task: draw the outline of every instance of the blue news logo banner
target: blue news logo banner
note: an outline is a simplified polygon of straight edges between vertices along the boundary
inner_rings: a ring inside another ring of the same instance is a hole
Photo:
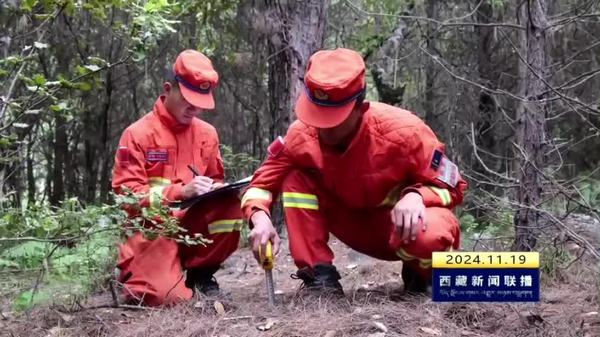
[[[540,298],[540,276],[538,268],[458,268],[454,269],[448,268],[433,268],[432,288],[433,294],[432,298],[434,302],[538,302]]]

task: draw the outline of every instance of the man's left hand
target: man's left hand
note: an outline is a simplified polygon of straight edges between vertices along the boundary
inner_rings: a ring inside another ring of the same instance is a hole
[[[396,227],[396,232],[402,242],[407,243],[410,241],[415,241],[420,226],[422,231],[426,231],[425,207],[422,196],[420,194],[413,192],[409,192],[401,199],[395,205],[391,212],[391,218]]]
[[[227,184],[225,183],[218,182],[214,182],[211,188],[211,191],[214,190],[227,186]]]

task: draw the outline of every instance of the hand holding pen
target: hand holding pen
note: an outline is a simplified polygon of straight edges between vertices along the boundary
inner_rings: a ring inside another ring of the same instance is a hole
[[[183,200],[188,199],[196,196],[201,195],[209,191],[213,188],[213,179],[205,176],[200,175],[197,169],[193,165],[188,165],[188,168],[193,172],[194,178],[187,184],[183,186],[182,192]]]

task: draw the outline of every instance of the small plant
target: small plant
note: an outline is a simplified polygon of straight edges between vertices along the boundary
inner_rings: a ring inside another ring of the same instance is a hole
[[[85,296],[111,277],[116,260],[117,244],[123,236],[128,236],[141,231],[147,239],[152,239],[163,236],[188,245],[207,244],[211,242],[199,234],[190,236],[173,215],[167,204],[152,208],[143,208],[139,206],[141,200],[147,196],[126,191],[121,195],[114,195],[115,205],[84,206],[75,198],[65,200],[59,208],[40,206],[22,209],[11,208],[0,219],[0,271],[10,279],[9,284],[18,284],[20,289],[16,294],[13,304],[16,310],[25,310],[37,304],[52,301],[69,302]],[[15,293],[14,289],[6,289],[6,292]]]
[[[582,202],[587,205],[589,205],[592,209],[599,210],[600,208],[600,180],[588,179],[581,183],[580,182],[579,190],[581,194]]]
[[[494,219],[488,217],[479,219],[475,218],[471,213],[463,213],[459,218],[461,229],[462,250],[488,250],[501,251],[508,247],[508,243],[511,242],[511,238],[514,234],[513,226],[513,217],[512,213],[499,211]]]
[[[548,247],[540,252],[540,271],[546,280],[553,280],[560,279],[564,276],[560,273],[565,267],[573,258],[573,257],[568,251],[561,247]]]
[[[226,173],[226,179],[231,180],[236,180],[244,178],[252,174],[257,167],[260,162],[259,160],[246,153],[242,152],[238,153],[234,153],[230,146],[222,145],[221,150],[222,155],[225,169]]]

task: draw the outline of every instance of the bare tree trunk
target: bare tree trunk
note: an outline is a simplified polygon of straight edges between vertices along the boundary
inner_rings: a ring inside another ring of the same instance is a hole
[[[519,66],[522,96],[526,98],[528,102],[521,102],[517,112],[517,137],[519,156],[517,167],[520,186],[518,190],[518,199],[520,206],[515,216],[515,229],[516,235],[515,250],[531,250],[535,247],[539,233],[539,224],[540,213],[534,209],[540,206],[542,190],[542,171],[545,162],[544,149],[546,138],[546,119],[547,107],[542,93],[547,90],[544,81],[546,77],[546,66],[549,58],[546,52],[547,5],[545,0],[529,0],[522,3],[518,11],[519,22],[527,29],[521,33],[521,52],[527,63],[521,62]]]
[[[96,148],[95,143],[91,140],[92,136],[87,134],[84,144],[84,158],[85,156],[84,177],[83,179],[84,183],[84,189],[82,192],[84,193],[86,202],[90,203],[94,201],[95,199],[97,184],[97,176],[98,172],[97,167],[97,156],[98,152]],[[91,121],[90,113],[89,111],[85,114],[89,116],[84,117],[84,121]],[[92,127],[86,127],[83,129],[91,131]]]
[[[365,58],[369,59],[369,66],[379,97],[379,101],[385,103],[396,106],[400,106],[404,98],[405,86],[401,80],[402,76],[402,70],[400,67],[402,63],[397,61],[400,56],[400,48],[408,36],[409,20],[403,17],[399,17],[394,32],[382,44],[377,50],[369,51]],[[411,15],[414,9],[414,4],[409,4],[406,10],[401,14],[406,15]],[[431,0],[432,7],[435,0]],[[429,8],[434,10],[434,7]]]
[[[504,161],[487,153],[499,154],[504,152],[497,145],[497,135],[501,132],[496,122],[499,117],[499,113],[495,98],[488,90],[481,89],[478,96],[478,113],[474,119],[474,134],[477,151],[484,163],[473,157],[472,170],[484,175],[488,174],[483,164],[499,172]],[[498,85],[498,73],[496,69],[497,64],[493,64],[495,27],[486,26],[475,26],[476,39],[477,69],[480,83],[487,88],[495,89]],[[477,6],[476,18],[478,23],[487,24],[491,22],[495,22],[494,11],[490,0],[481,1],[473,0],[472,5]],[[496,216],[496,210],[490,208],[486,205],[476,205],[473,210],[473,214],[478,218],[492,218]],[[481,184],[474,182],[474,188],[487,191],[493,193],[500,190],[495,186],[490,184]]]
[[[52,175],[52,189],[49,201],[51,205],[56,206],[65,198],[64,188],[64,179],[63,175],[65,163],[65,159],[67,156],[68,146],[66,128],[66,119],[59,113],[57,113],[55,119],[55,135],[53,153],[54,151],[54,159]]]
[[[494,97],[487,91],[481,90],[479,96],[479,117],[476,124],[476,136],[477,144],[487,151],[493,153],[497,153],[494,148],[495,146],[495,139],[492,126],[498,113],[496,103]],[[496,87],[497,77],[492,60],[493,51],[494,27],[478,26],[475,29],[478,37],[477,62],[478,71],[481,82],[484,86],[492,89]],[[479,23],[487,24],[493,21],[493,9],[490,1],[486,0],[479,5],[476,16]],[[483,170],[476,161],[475,169]]]
[[[266,0],[266,6],[271,16],[270,20],[276,33],[271,35],[268,41],[268,50],[270,55],[268,60],[269,70],[269,79],[268,83],[269,93],[269,109],[271,117],[270,135],[272,140],[278,135],[284,134],[294,117],[294,105],[299,93],[303,89],[301,79],[304,75],[306,65],[309,57],[323,46],[327,21],[327,16],[329,4],[329,0],[309,0],[305,1],[295,0],[284,1],[278,0]]]
[[[1,164],[0,165],[0,207],[3,201],[4,202],[5,195],[4,190],[5,186],[6,166],[7,165]],[[4,158],[4,153],[5,151],[0,150],[0,156],[1,154]]]
[[[386,40],[373,56],[370,66],[373,78],[379,97],[379,101],[385,103],[396,106],[401,105],[404,97],[405,86],[401,82],[401,70],[397,68],[399,65],[397,61],[399,54],[400,47],[406,36],[408,28],[408,23],[404,18],[399,18],[397,27],[391,37]]]
[[[26,162],[27,168],[26,166],[27,176],[27,198],[29,207],[35,205],[35,199],[36,189],[34,172],[33,168],[34,164],[32,149],[33,143],[33,132],[29,134],[27,147],[26,158]]]
[[[111,99],[113,90],[112,83],[112,71],[108,69],[106,80],[106,101],[101,114],[102,126],[101,148],[100,150],[103,157],[102,164],[100,170],[101,174],[100,181],[100,198],[101,202],[106,202],[108,199],[108,194],[110,190],[110,181],[112,166],[112,158],[109,153],[110,148],[109,139],[109,127],[110,117],[109,113],[111,104]]]
[[[44,191],[40,200],[40,203],[44,203],[51,192],[52,188],[52,175],[49,173],[53,171],[52,166],[53,163],[52,150],[53,149],[52,140],[48,140],[48,148],[44,152],[46,171],[44,184],[45,186]]]
[[[71,136],[69,140],[68,139],[69,148],[65,162],[66,162],[64,176],[65,174],[65,192],[68,197],[81,197],[80,188],[81,190],[81,182],[78,178],[76,174],[78,163],[77,159],[78,155],[78,144],[80,144],[80,130],[76,124],[71,130],[70,134]]]
[[[424,96],[425,100],[423,104],[424,110],[424,119],[428,125],[432,126],[434,130],[438,130],[436,120],[435,102],[436,94],[435,89],[436,65],[434,60],[428,58],[425,70],[425,91]],[[427,25],[426,37],[427,41],[426,45],[428,50],[435,49],[435,40],[433,36],[434,33],[433,24]],[[427,0],[426,5],[426,14],[428,18],[436,19],[436,0]]]

